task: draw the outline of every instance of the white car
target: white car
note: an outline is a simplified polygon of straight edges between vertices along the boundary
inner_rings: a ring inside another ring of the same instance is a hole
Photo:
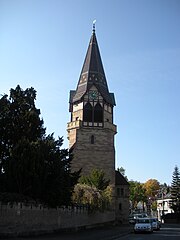
[[[151,218],[151,219],[153,230],[160,230],[160,224],[157,218]]]
[[[130,215],[129,219],[129,223],[131,224],[135,224],[136,223],[136,219],[141,218],[146,218],[147,216],[147,214],[146,213],[143,213],[139,214],[134,214]]]
[[[134,227],[134,231],[135,233],[140,232],[147,232],[152,233],[153,231],[152,222],[150,218],[138,218],[140,219],[136,219],[136,223]]]

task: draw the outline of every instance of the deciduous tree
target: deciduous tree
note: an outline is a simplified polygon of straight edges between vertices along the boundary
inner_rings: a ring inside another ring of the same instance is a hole
[[[157,196],[158,191],[160,188],[160,183],[155,179],[150,179],[143,184],[143,188],[144,188],[146,192],[147,198],[155,198],[156,194]]]
[[[136,208],[138,203],[140,202],[144,202],[142,203],[146,202],[146,198],[145,189],[143,188],[143,184],[139,182],[135,181],[129,181],[130,187],[130,199],[132,203],[132,208],[134,209]]]
[[[80,183],[75,186],[73,196],[72,198],[74,203],[79,205],[83,204],[84,205],[88,205],[91,211],[102,210],[108,209],[111,203],[112,197],[112,188],[109,184],[110,181],[105,178],[105,173],[101,170],[95,169],[93,170],[92,170],[90,174],[86,176],[81,176],[80,180],[79,181]]]

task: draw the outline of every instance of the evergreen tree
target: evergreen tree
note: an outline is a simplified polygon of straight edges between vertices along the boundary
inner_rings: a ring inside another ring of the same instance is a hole
[[[172,177],[171,190],[172,206],[173,210],[176,212],[180,212],[180,175],[179,168],[176,166],[175,165],[174,171]]]
[[[110,180],[105,179],[105,174],[102,170],[94,169],[93,169],[88,176],[82,176],[80,179],[80,183],[85,184],[86,184],[92,187],[96,187],[99,190],[105,190],[109,184],[110,182]]]
[[[27,196],[35,200],[38,200],[46,205],[54,207],[70,203],[72,191],[74,186],[77,182],[80,172],[71,173],[70,164],[72,157],[67,149],[61,149],[63,142],[63,138],[54,139],[53,134],[46,136],[45,132],[46,130],[43,125],[43,121],[40,117],[40,110],[35,107],[36,92],[33,88],[29,88],[24,91],[18,86],[14,89],[10,89],[10,96],[8,99],[8,95],[4,95],[0,100],[0,192],[2,193],[9,192]]]

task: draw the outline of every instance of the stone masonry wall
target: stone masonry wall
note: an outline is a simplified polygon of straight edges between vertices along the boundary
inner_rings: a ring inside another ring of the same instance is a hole
[[[111,184],[114,184],[115,180],[115,160],[114,137],[114,132],[111,131],[107,129],[102,129],[80,128],[82,129],[77,129],[76,142],[76,146],[73,153],[74,157],[72,163],[71,162],[72,170],[78,170],[82,167],[82,174],[86,175],[87,174],[94,169],[100,169],[104,171],[106,175],[106,178],[111,180]],[[91,136],[93,135],[95,139],[94,144],[91,144]]]
[[[90,227],[94,225],[111,222],[115,221],[115,216],[114,212],[102,212],[93,213],[89,214],[87,209],[81,208],[64,208],[52,209],[44,208],[40,206],[36,207],[31,205],[29,206],[25,206],[20,204],[11,206],[9,205],[4,205],[0,204],[0,236],[8,236],[28,235],[44,233],[50,233],[54,231],[71,228]]]

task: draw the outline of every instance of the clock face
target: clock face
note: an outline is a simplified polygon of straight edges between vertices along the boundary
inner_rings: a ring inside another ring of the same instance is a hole
[[[98,98],[98,92],[94,90],[93,92],[92,90],[89,94],[90,99],[94,100]]]

